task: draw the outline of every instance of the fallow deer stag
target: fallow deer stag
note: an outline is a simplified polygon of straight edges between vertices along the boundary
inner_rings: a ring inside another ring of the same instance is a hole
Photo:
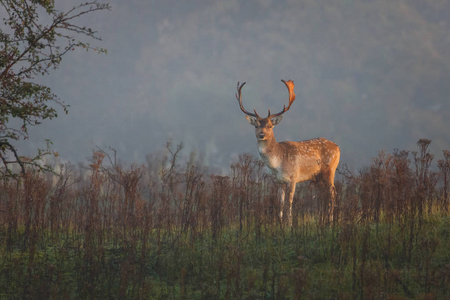
[[[283,220],[283,212],[285,195],[287,190],[289,203],[289,224],[292,224],[292,204],[296,186],[297,183],[318,178],[321,178],[325,184],[329,187],[330,199],[328,215],[331,221],[333,215],[336,193],[334,183],[335,172],[339,163],[340,155],[340,149],[336,144],[324,138],[317,138],[303,141],[293,142],[291,141],[277,142],[274,135],[273,128],[275,125],[279,124],[282,119],[282,114],[289,110],[295,99],[294,86],[294,82],[290,80],[286,81],[282,80],[289,92],[289,105],[284,107],[279,113],[272,114],[268,110],[268,116],[264,118],[260,117],[255,110],[252,114],[243,108],[241,91],[246,82],[237,85],[237,90],[236,97],[240,105],[240,109],[244,112],[249,123],[255,127],[255,131],[259,153],[266,166],[270,169],[275,178],[281,183],[280,204],[281,204],[280,215],[280,219]]]

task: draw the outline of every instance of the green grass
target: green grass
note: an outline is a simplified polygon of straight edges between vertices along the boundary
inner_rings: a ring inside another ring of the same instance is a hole
[[[83,235],[65,236],[52,236],[43,232],[37,233],[35,253],[18,245],[24,243],[24,233],[20,231],[12,242],[14,250],[8,250],[3,242],[1,252],[0,298],[8,299],[31,298],[66,299],[87,298],[131,299],[141,298],[154,299],[227,299],[278,299],[383,298],[394,296],[402,298],[423,298],[427,296],[443,299],[449,297],[450,255],[450,242],[449,217],[434,215],[425,218],[421,226],[415,225],[413,241],[408,230],[410,224],[384,223],[348,224],[322,228],[313,224],[304,224],[292,229],[275,225],[265,226],[257,237],[254,226],[246,226],[249,230],[240,231],[233,226],[224,228],[214,240],[209,230],[194,233],[175,230],[160,232],[154,231],[148,234],[144,251],[142,242],[137,239],[98,243],[89,243]]]

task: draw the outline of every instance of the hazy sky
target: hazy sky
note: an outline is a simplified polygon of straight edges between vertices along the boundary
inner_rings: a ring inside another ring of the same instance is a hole
[[[41,80],[70,106],[68,116],[61,112],[59,117],[31,130],[31,146],[43,145],[43,140],[49,137],[62,158],[74,163],[87,161],[93,147],[114,147],[124,162],[144,162],[147,154],[160,151],[167,140],[185,144],[185,156],[195,150],[207,164],[214,167],[227,166],[236,155],[247,152],[258,154],[253,128],[248,124],[235,99],[236,82],[247,81],[243,91],[244,105],[250,110],[254,108],[261,114],[280,110],[288,101],[287,91],[281,79],[292,79],[296,85],[297,99],[275,130],[277,140],[301,140],[322,136],[339,144],[342,152],[341,161],[355,168],[369,165],[379,150],[391,151],[395,148],[414,150],[418,138],[433,139],[431,150],[440,158],[442,149],[450,149],[448,76],[450,72],[449,56],[450,34],[448,21],[436,14],[431,25],[417,7],[411,8],[403,1],[337,1],[331,6],[328,1],[202,1],[109,1],[112,10],[86,15],[78,21],[95,29],[104,40],[90,43],[108,49],[107,56],[78,50],[64,57],[59,69]],[[70,8],[75,2],[58,0],[62,9]],[[430,90],[437,91],[428,98],[421,97]],[[398,20],[396,14],[404,15],[406,20]],[[416,62],[417,57],[427,58]]]

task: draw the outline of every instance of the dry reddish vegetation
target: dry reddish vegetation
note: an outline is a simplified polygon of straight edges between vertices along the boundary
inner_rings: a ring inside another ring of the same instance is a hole
[[[295,198],[293,227],[279,221],[276,185],[264,171],[262,163],[251,155],[245,154],[232,164],[227,176],[211,175],[194,160],[182,164],[181,147],[167,144],[165,153],[148,159],[148,165],[119,166],[113,157],[102,151],[95,151],[87,171],[64,165],[60,177],[29,170],[19,181],[5,180],[0,183],[0,298],[110,298],[114,299],[159,298],[252,298],[256,299],[327,298],[369,298],[414,297],[429,299],[449,297],[450,273],[449,187],[450,183],[450,151],[444,151],[444,157],[435,164],[427,149],[430,141],[420,139],[418,152],[396,151],[392,154],[381,152],[368,167],[355,174],[340,166],[341,176],[337,183],[338,203],[332,224],[326,222],[326,190],[319,185],[300,184]]]

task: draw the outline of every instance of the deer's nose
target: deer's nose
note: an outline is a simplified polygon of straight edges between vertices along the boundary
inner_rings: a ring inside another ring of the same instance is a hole
[[[259,133],[258,137],[259,135],[259,139],[261,139],[265,138],[265,133]]]

